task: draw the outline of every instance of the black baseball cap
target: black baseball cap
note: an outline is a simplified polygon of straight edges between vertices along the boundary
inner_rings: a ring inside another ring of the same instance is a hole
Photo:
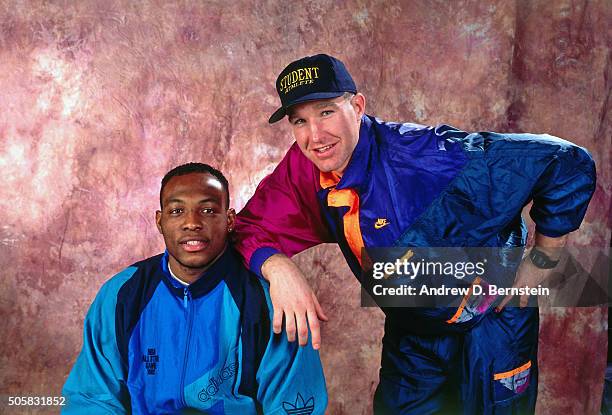
[[[291,106],[302,102],[321,99],[334,98],[342,95],[346,92],[357,93],[356,86],[345,66],[340,60],[325,54],[304,57],[291,63],[281,72],[276,81],[276,89],[281,101],[281,107],[273,113],[269,119],[269,123],[274,123],[282,119],[287,113],[287,109]]]

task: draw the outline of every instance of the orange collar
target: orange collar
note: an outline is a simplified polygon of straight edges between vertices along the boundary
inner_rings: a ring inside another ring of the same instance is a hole
[[[340,176],[333,172],[320,172],[320,184],[323,189],[325,189],[336,186],[339,182],[341,178]]]

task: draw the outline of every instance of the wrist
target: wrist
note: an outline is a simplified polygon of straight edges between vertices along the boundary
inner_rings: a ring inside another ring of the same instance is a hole
[[[552,261],[557,263],[562,255],[562,251],[566,244],[568,239],[568,233],[559,237],[549,237],[536,232],[535,236],[534,245],[530,254],[530,258],[534,249],[536,252],[532,254],[536,257],[535,261],[538,261],[538,258],[543,257],[545,262]]]
[[[267,258],[263,263],[261,267],[261,275],[270,283],[280,274],[272,271],[278,266],[279,261],[286,257],[284,254],[276,253]]]
[[[550,250],[545,250],[538,246],[534,246],[530,251],[528,255],[530,261],[532,265],[539,269],[546,270],[553,269],[558,265],[559,261],[560,253],[555,251],[555,255],[551,257],[549,254]]]

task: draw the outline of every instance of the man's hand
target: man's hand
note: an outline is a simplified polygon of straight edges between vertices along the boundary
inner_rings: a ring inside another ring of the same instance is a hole
[[[547,279],[553,269],[542,269],[535,266],[532,262],[528,255],[526,255],[519,266],[513,286],[517,288],[526,286],[530,288],[536,287]],[[564,247],[567,241],[567,234],[557,238],[548,237],[537,233],[535,235],[535,246],[553,260],[557,260],[560,255],[561,248]],[[499,313],[513,297],[513,294],[508,294],[496,309]],[[528,306],[529,294],[525,294],[520,297],[519,304],[521,308]]]
[[[321,341],[319,320],[328,321],[314,293],[308,284],[302,272],[292,260],[281,254],[275,254],[265,261],[261,269],[263,275],[270,283],[270,292],[273,309],[273,329],[276,334],[281,333],[283,316],[284,314],[288,341],[295,341],[296,327],[300,346],[306,346],[308,339],[308,328],[310,327],[312,338],[312,345],[315,350],[320,348]]]

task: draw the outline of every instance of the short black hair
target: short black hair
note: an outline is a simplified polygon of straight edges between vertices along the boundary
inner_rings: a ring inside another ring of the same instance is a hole
[[[190,162],[176,167],[166,173],[161,182],[160,197],[160,206],[163,210],[162,197],[163,190],[168,182],[174,177],[181,176],[193,173],[207,173],[217,178],[222,185],[226,193],[226,199],[227,207],[229,208],[230,201],[229,192],[229,184],[222,172],[207,164],[195,162]]]

